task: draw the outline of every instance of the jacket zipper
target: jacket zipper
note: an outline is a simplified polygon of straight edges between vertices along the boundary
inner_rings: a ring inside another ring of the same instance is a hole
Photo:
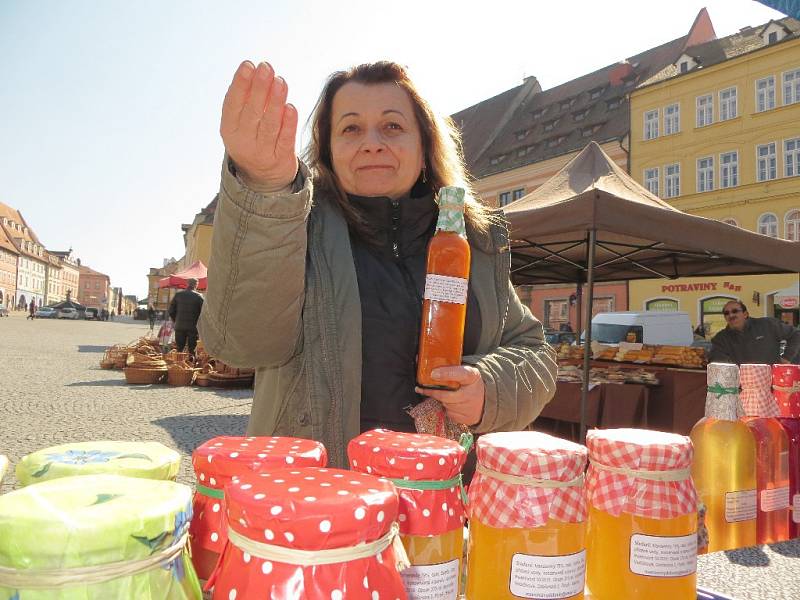
[[[392,207],[391,214],[390,239],[392,250],[392,254],[399,267],[404,279],[405,284],[411,295],[419,304],[418,310],[421,314],[422,306],[422,298],[406,265],[404,260],[400,257],[399,238],[400,210],[400,202],[393,198],[390,202]]]

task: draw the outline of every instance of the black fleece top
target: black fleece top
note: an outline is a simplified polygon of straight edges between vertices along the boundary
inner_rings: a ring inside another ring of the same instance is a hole
[[[379,427],[410,432],[415,431],[413,421],[406,411],[424,398],[414,392],[416,377],[416,364],[425,280],[428,242],[434,233],[439,209],[429,193],[421,197],[405,197],[393,201],[385,197],[367,197],[349,196],[351,202],[375,232],[374,239],[368,241],[352,230],[350,236],[360,295],[362,316],[362,376],[361,431]],[[474,354],[478,345],[481,327],[480,309],[470,285],[468,295],[463,355]]]

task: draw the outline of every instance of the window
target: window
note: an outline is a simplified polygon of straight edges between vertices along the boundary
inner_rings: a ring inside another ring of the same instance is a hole
[[[775,79],[773,75],[756,81],[756,108],[757,112],[762,112],[775,108]]]
[[[518,149],[516,153],[517,157],[522,157],[526,155],[527,151],[525,147],[522,147]]]
[[[533,119],[537,119],[541,118],[546,111],[546,108],[539,108],[541,109],[533,110],[531,114]]]
[[[795,103],[800,101],[800,68],[783,74],[783,104],[786,105]]]
[[[590,93],[590,99],[594,99],[598,98],[602,94],[605,89],[604,87],[600,87],[590,90],[589,95]]]
[[[615,109],[619,107],[621,103],[621,97],[616,97],[607,101],[607,110],[611,110]]]
[[[785,176],[788,177],[797,176],[800,169],[800,138],[795,138],[784,141],[784,162]]]
[[[522,140],[529,134],[530,130],[531,129],[525,129],[516,132],[516,136],[517,140]]]
[[[733,187],[738,185],[738,152],[736,151],[729,152],[720,154],[720,188],[726,188]]]
[[[777,175],[776,144],[774,142],[757,146],[757,181],[765,181],[775,179]]]
[[[558,123],[559,119],[553,119],[553,120],[546,122],[543,127],[544,127],[544,131],[549,131],[553,130]]]
[[[796,242],[800,240],[800,210],[796,209],[788,211],[785,217],[785,239]]]
[[[503,207],[507,205],[511,202],[511,192],[503,192],[499,194],[499,207]]]
[[[768,44],[772,44],[778,41],[778,33],[774,31],[768,34]]]
[[[722,121],[732,119],[737,116],[737,87],[732,87],[719,92],[719,102],[720,120]]]
[[[573,113],[573,117],[576,122],[584,120],[587,115],[588,115],[589,111],[588,107],[587,109]]]
[[[672,198],[680,195],[680,163],[664,166],[664,189],[666,198]]]
[[[767,213],[760,216],[758,220],[758,233],[776,238],[778,237],[778,221],[777,216],[771,213]]]
[[[659,135],[659,112],[658,109],[644,112],[644,140],[656,139]]]
[[[651,193],[657,196],[659,195],[659,167],[644,170],[644,187]]]
[[[680,131],[680,108],[679,104],[674,104],[667,106],[664,110],[664,135],[669,135],[677,133]]]
[[[714,188],[714,183],[713,179],[714,171],[713,157],[706,157],[697,160],[697,192],[701,192],[712,191]]]
[[[493,165],[500,164],[498,163],[502,162],[506,157],[505,153],[501,155],[495,156],[490,159],[490,164]]]
[[[524,194],[524,188],[521,188],[513,190],[512,195],[512,201],[515,201],[521,198]]]
[[[701,96],[696,99],[697,111],[696,127],[701,127],[709,125],[713,123],[713,96],[709,94],[710,95]]]
[[[689,68],[689,64],[688,61],[682,61],[680,64],[680,73],[684,73],[688,72]]]

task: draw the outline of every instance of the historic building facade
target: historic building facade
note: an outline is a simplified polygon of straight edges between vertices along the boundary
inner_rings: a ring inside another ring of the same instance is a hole
[[[88,308],[94,308],[99,311],[104,309],[109,310],[110,288],[110,279],[108,275],[96,271],[84,265],[79,265],[79,272],[78,302]]]
[[[649,190],[685,212],[708,217],[769,236],[800,242],[800,22],[787,18],[757,27],[745,27],[736,34],[687,49],[679,58],[646,81],[631,94],[631,175]],[[797,274],[692,278],[669,281],[646,280],[630,283],[630,308],[637,310],[687,310],[694,325],[705,324],[709,336],[725,326],[721,308],[732,298],[745,302],[752,316],[776,316],[798,325]]]
[[[46,289],[45,284],[49,260],[46,250],[19,211],[0,202],[0,225],[4,230],[5,235],[13,244],[17,252],[17,272],[13,305],[20,308],[29,306],[32,301],[39,307],[44,305]]]

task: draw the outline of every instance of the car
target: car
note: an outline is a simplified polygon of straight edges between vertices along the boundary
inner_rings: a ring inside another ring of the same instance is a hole
[[[60,309],[58,316],[59,319],[79,319],[79,314],[76,309],[67,307]]]
[[[43,318],[54,319],[59,317],[59,311],[51,307],[40,307],[34,314],[35,318]]]
[[[4,317],[2,316],[8,317],[9,315],[8,310],[5,304],[0,304],[0,317]]]
[[[569,331],[545,330],[545,340],[552,346],[557,346],[563,344],[572,345],[576,340],[576,333]]]
[[[94,320],[98,319],[98,310],[94,308],[86,308],[85,311],[84,316],[85,320]]]

